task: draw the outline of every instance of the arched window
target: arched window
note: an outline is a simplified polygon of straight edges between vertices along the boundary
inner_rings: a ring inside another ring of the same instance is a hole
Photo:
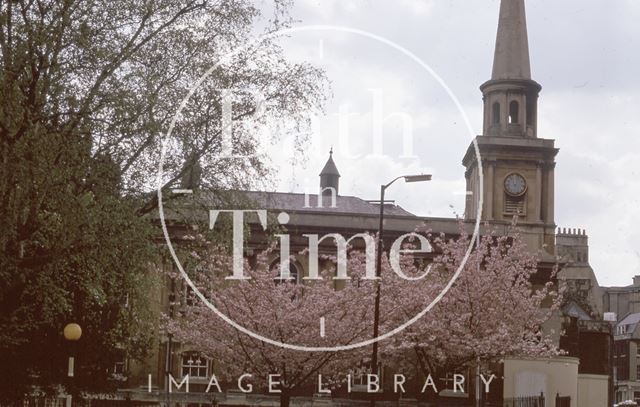
[[[492,122],[494,125],[500,123],[500,106],[499,102],[495,102],[493,105],[492,110]]]
[[[513,101],[510,103],[509,110],[509,123],[512,124],[517,124],[519,121],[519,104],[517,101]]]
[[[289,265],[289,273],[290,277],[289,282],[296,284],[300,283],[302,278],[302,273],[298,265],[292,260],[290,260]],[[276,275],[277,279],[280,275],[280,258],[278,258],[272,262],[270,266],[270,270],[272,270]],[[275,281],[282,282],[279,279]]]

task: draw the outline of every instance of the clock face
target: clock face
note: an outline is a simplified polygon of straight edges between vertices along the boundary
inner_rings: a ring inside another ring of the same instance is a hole
[[[506,192],[510,195],[515,196],[519,196],[525,193],[527,187],[525,178],[522,175],[515,173],[508,175],[505,179],[504,184]]]

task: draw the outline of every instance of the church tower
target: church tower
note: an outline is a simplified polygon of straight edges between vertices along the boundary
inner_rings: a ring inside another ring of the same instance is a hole
[[[553,246],[555,230],[554,211],[554,179],[555,157],[558,152],[554,145],[554,140],[538,138],[538,96],[542,88],[531,76],[525,5],[524,0],[502,0],[501,4],[493,67],[491,79],[480,87],[483,95],[484,111],[483,135],[476,137],[482,163],[483,177],[483,208],[478,208],[478,195],[480,191],[478,162],[473,144],[469,147],[463,160],[465,166],[468,196],[464,215],[468,219],[476,219],[481,209],[483,221],[494,223],[510,222],[518,216],[518,224],[532,226],[540,237],[537,247]]]

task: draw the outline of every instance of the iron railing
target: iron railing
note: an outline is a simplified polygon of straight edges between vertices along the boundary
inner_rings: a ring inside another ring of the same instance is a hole
[[[524,397],[510,398],[504,399],[502,406],[505,407],[545,407],[545,398],[543,394],[539,396]]]

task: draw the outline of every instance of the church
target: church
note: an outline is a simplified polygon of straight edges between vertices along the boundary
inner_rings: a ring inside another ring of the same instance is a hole
[[[491,79],[480,86],[484,110],[482,131],[460,156],[466,180],[465,220],[470,226],[480,216],[483,223],[482,230],[507,231],[515,218],[529,250],[538,255],[540,261],[534,284],[544,284],[549,281],[566,284],[568,288],[564,307],[544,327],[545,332],[551,333],[566,355],[547,359],[522,359],[506,357],[502,360],[501,400],[542,397],[547,407],[594,407],[611,406],[616,400],[612,370],[613,342],[611,317],[605,318],[604,289],[599,286],[589,262],[588,236],[584,230],[573,228],[558,228],[554,214],[556,190],[554,184],[556,157],[559,151],[555,140],[546,138],[538,132],[538,103],[542,86],[532,78],[524,0],[502,0]],[[331,153],[320,175],[319,195],[272,192],[243,192],[259,208],[288,212],[292,252],[304,248],[303,234],[341,233],[346,236],[377,230],[381,204],[385,219],[385,239],[391,240],[414,230],[417,225],[426,225],[435,232],[455,236],[458,232],[458,219],[419,217],[392,203],[367,201],[358,197],[341,195],[339,165]],[[163,378],[170,374],[177,378],[185,374],[206,379],[210,374],[213,362],[197,356],[197,352],[172,341],[171,337],[163,336],[157,341],[153,359],[144,364],[124,362],[129,377],[120,392],[130,399],[142,402],[178,403],[183,406],[208,406],[208,396],[168,394]],[[159,291],[161,312],[169,310],[176,291],[182,289],[178,284],[168,284]],[[298,279],[308,272],[305,261],[291,263],[291,274]],[[247,246],[248,254],[260,245],[257,225],[249,225],[254,232]],[[251,400],[238,401],[229,395],[224,405],[249,405]],[[153,391],[147,391],[147,373],[152,372]],[[560,270],[556,278],[553,272],[557,264]],[[480,153],[481,161],[476,154],[476,145]],[[331,405],[331,401],[323,400],[324,405]],[[478,205],[481,193],[483,206]]]

